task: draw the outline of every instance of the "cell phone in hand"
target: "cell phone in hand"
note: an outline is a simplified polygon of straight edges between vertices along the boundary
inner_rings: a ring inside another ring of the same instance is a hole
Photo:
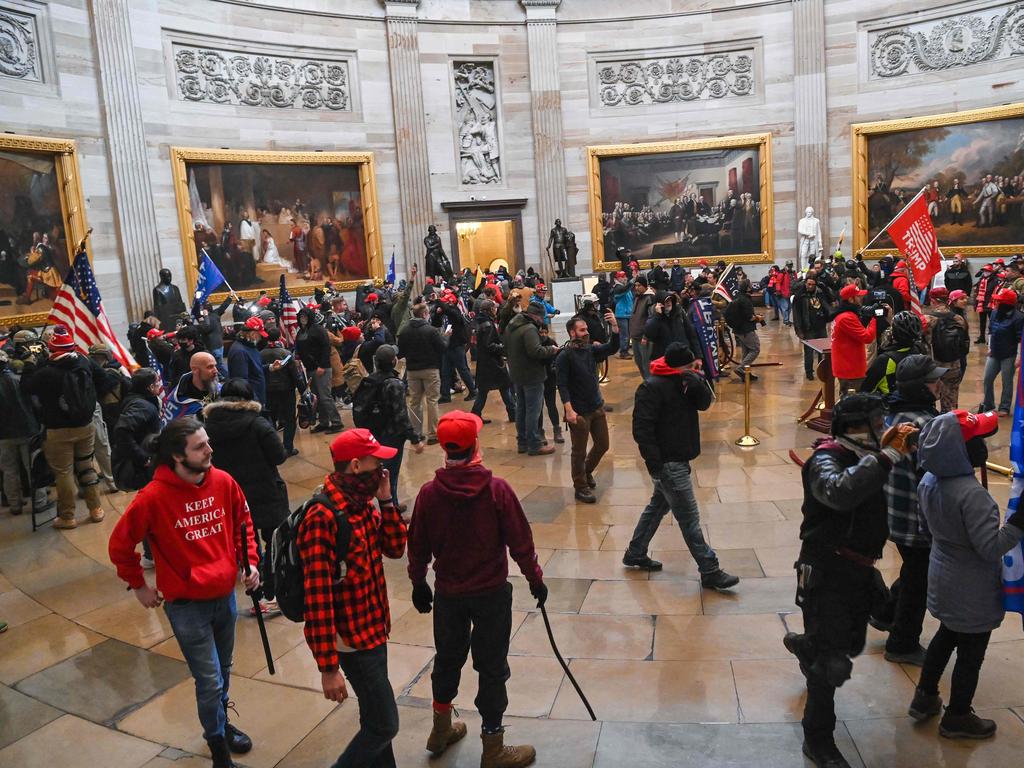
[[[886,311],[882,308],[877,308],[873,311],[876,317],[880,317],[884,315]]]

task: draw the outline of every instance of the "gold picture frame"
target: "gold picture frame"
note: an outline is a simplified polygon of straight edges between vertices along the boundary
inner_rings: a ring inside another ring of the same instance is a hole
[[[855,124],[851,125],[853,186],[853,221],[852,244],[855,253],[859,252],[871,241],[869,199],[872,195],[870,187],[870,167],[869,146],[870,138],[933,128],[939,128],[1003,120],[1010,118],[1024,118],[1024,103],[1013,104],[948,113]],[[1004,256],[1024,252],[1024,243],[1010,243],[994,245],[965,245],[944,243],[939,231],[939,248],[954,249],[965,256],[988,257]],[[895,251],[894,246],[863,251],[865,258],[878,258]],[[899,211],[894,207],[890,210],[893,216]]]
[[[373,152],[280,151],[242,150],[171,147],[170,153],[180,236],[189,296],[193,296],[198,276],[198,259],[193,231],[193,219],[190,201],[188,167],[190,163],[233,165],[243,164],[260,165],[288,165],[357,166],[361,208],[365,238],[366,258],[369,276],[359,279],[333,282],[342,290],[353,290],[370,279],[381,286],[385,275],[378,210],[374,156]],[[309,281],[304,285],[287,285],[291,296],[309,296],[329,278],[325,277],[317,282]],[[236,291],[244,299],[254,299],[263,291],[274,294],[278,289],[278,282]],[[227,295],[226,291],[211,295],[211,301],[218,301]]]
[[[598,271],[614,271],[620,269],[619,261],[606,261],[601,257],[605,254],[601,173],[601,160],[607,158],[671,154],[692,151],[739,149],[756,149],[758,153],[758,184],[760,211],[760,250],[756,252],[721,255],[714,253],[680,257],[680,264],[687,267],[697,266],[701,260],[743,264],[770,263],[774,261],[774,231],[771,133],[763,133],[689,140],[589,146],[587,150],[589,204],[593,270]],[[662,258],[653,258],[638,259],[641,268],[651,268]]]
[[[0,152],[24,154],[49,158],[53,160],[58,190],[69,264],[74,257],[77,246],[86,235],[88,228],[85,212],[85,204],[78,165],[77,144],[74,140],[11,134],[0,134]],[[0,314],[0,327],[14,326],[37,327],[45,324],[49,315],[49,310],[43,312],[35,311],[22,313]],[[87,241],[86,248],[91,262],[91,251]],[[59,274],[62,281],[65,275]]]

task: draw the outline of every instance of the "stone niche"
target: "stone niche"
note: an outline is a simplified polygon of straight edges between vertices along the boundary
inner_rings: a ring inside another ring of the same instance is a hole
[[[499,97],[496,74],[496,63],[492,60],[479,60],[454,59],[451,63],[451,73],[453,97],[453,116],[460,185],[469,187],[503,185],[503,174],[499,129]]]

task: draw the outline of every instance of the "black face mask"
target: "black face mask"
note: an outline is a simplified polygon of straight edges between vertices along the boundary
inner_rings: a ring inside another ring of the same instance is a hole
[[[977,468],[985,466],[988,458],[988,447],[983,437],[975,437],[965,442],[969,461],[972,467]]]

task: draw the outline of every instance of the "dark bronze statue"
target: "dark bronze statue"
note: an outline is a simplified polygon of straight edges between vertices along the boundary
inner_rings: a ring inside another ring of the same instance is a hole
[[[172,284],[172,275],[169,269],[161,269],[159,273],[160,281],[152,290],[155,315],[159,318],[161,327],[165,332],[175,330],[178,319],[186,310],[180,291],[177,286]]]
[[[570,278],[575,277],[576,258],[578,250],[574,233],[563,227],[560,219],[556,219],[553,227],[550,231],[549,239],[546,249],[549,254],[553,255],[556,265],[556,278]]]
[[[428,229],[428,233],[423,242],[426,249],[425,258],[425,276],[436,279],[441,276],[446,282],[451,282],[453,278],[453,269],[450,259],[444,252],[442,242],[436,231],[436,226],[430,225]]]

